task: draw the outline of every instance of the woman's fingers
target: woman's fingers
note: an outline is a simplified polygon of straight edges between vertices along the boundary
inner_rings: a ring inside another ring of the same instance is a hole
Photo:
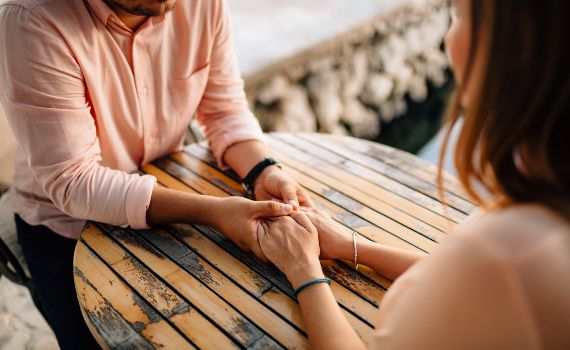
[[[300,212],[296,212],[290,215],[292,219],[294,219],[297,224],[305,228],[307,231],[311,232],[315,232],[316,230],[315,226],[312,223],[308,217],[304,213]]]

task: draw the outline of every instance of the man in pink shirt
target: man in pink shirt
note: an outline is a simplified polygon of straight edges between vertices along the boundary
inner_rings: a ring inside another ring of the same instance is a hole
[[[198,222],[214,226],[242,247],[263,258],[255,233],[258,217],[288,215],[301,204],[309,204],[306,195],[296,182],[269,159],[258,123],[248,108],[232,45],[228,7],[224,0],[1,0],[0,8],[0,99],[18,144],[15,181],[12,192],[19,239],[36,286],[42,312],[54,330],[62,348],[88,348],[95,345],[80,315],[72,279],[72,259],[75,243],[87,219],[141,230],[152,224],[172,222]],[[255,202],[240,198],[221,199],[188,194],[157,187],[155,177],[133,173],[142,165],[181,149],[184,132],[194,114],[203,126],[211,148],[220,165],[230,167],[249,184],[259,200],[280,199],[284,204],[272,201]]]

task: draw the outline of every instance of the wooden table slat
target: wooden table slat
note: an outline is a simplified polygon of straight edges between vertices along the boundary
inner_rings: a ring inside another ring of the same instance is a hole
[[[410,174],[429,183],[435,183],[436,178],[437,166],[421,159],[409,153],[398,150],[389,146],[377,144],[367,141],[340,135],[327,135],[331,140],[343,145],[347,148],[367,155]],[[449,192],[453,193],[467,201],[471,202],[467,194],[457,179],[452,175],[445,171],[443,172],[444,181],[444,185]]]
[[[183,249],[187,252],[182,258],[169,257],[175,260],[189,273],[199,280],[216,294],[240,311],[245,316],[259,327],[276,339],[287,348],[297,348],[302,347],[306,340],[291,324],[283,320],[281,321],[274,317],[273,313],[261,304],[256,298],[240,288],[240,286],[230,279],[222,274],[209,263],[163,230],[155,230],[148,234],[142,233],[145,239],[149,241],[159,250],[164,254],[179,249]],[[272,285],[265,283],[257,288],[254,294],[262,294]],[[177,249],[171,249],[174,244]]]
[[[77,248],[82,257],[77,261],[74,274],[77,286],[83,286],[78,288],[80,299],[83,295],[84,300],[98,301],[91,308],[87,308],[86,311],[91,319],[95,318],[99,322],[108,322],[107,327],[99,327],[110,330],[105,336],[111,348],[119,348],[132,346],[150,349],[154,347],[165,347],[185,349],[191,349],[195,347],[185,339],[171,326],[153,310],[151,306],[138,296],[130,287],[125,284],[96,256],[89,249],[84,243],[79,242]],[[156,334],[168,334],[167,338],[154,339]],[[126,298],[112,298],[118,291]],[[102,319],[99,314],[104,312],[108,315]]]
[[[370,193],[374,188],[371,184],[348,173],[344,173],[334,167],[328,167],[323,162],[319,163],[306,153],[297,152],[293,148],[274,138],[267,138],[270,145],[278,158],[288,166],[313,178],[350,197],[354,200],[387,216],[400,223],[420,232],[428,232],[434,236],[440,236],[453,227],[453,222],[423,208],[402,199],[397,203],[387,201]],[[312,167],[323,168],[323,172],[317,170]],[[380,192],[379,188],[374,192]]]
[[[269,307],[277,314],[303,331],[305,330],[298,305],[291,297],[271,284],[272,283],[262,275],[258,273],[216,244],[203,233],[190,225],[176,224],[178,225],[168,225],[166,228],[172,235],[193,249],[202,257],[242,288],[249,292],[263,303]],[[343,309],[344,314],[366,342],[368,342],[368,334],[369,328],[363,325],[361,321],[355,318],[356,317]],[[330,265],[335,266],[336,264],[331,262]],[[279,273],[274,269],[272,273]],[[256,265],[261,264],[256,260]],[[273,287],[267,288],[268,284]],[[283,278],[281,282],[286,283]]]
[[[239,347],[211,322],[191,307],[167,285],[155,277],[131,256],[125,250],[125,259],[111,265],[117,273],[126,278],[129,286],[135,290],[147,301],[151,301],[163,318],[168,318],[178,329],[198,346],[203,349],[235,348]],[[107,253],[117,247],[111,239],[103,234],[99,229],[92,229],[89,233],[83,236],[84,243],[94,246],[97,241],[97,254],[108,263],[107,259],[113,256]],[[115,283],[112,279],[108,278],[112,283],[105,287],[109,289],[109,294],[112,290],[128,296],[115,288]],[[132,298],[124,298],[125,303],[132,302]]]
[[[429,179],[424,178],[420,178],[406,171],[393,166],[384,162],[377,157],[373,157],[354,150],[347,146],[338,143],[327,137],[317,134],[309,134],[301,133],[295,135],[318,146],[370,169],[376,173],[380,174],[434,199],[440,201],[439,191],[435,183],[435,173],[432,174],[433,178]],[[452,185],[448,182],[444,182],[446,186],[445,189],[446,199],[449,205],[468,215],[476,206],[468,199],[467,195],[464,191],[455,189],[458,185],[456,179]],[[377,146],[382,148],[382,145]]]
[[[74,281],[79,301],[82,307],[82,312],[85,319],[95,338],[106,349],[136,348],[137,349],[153,349],[153,346],[138,332],[129,325],[117,311],[113,309],[101,295],[82,277],[75,273],[74,276]]]
[[[289,134],[274,134],[273,137],[288,144],[298,152],[304,153],[316,162],[313,165],[321,171],[331,174],[338,173],[337,178],[342,181],[349,174],[359,181],[350,183],[350,184],[361,189],[370,189],[375,198],[380,198],[385,201],[394,203],[402,201],[401,206],[409,206],[411,203],[432,213],[427,215],[433,216],[434,214],[447,220],[451,220],[456,223],[461,221],[465,218],[466,214],[452,207],[445,207],[437,200],[390,178],[383,175],[383,174],[355,162],[348,158],[343,157],[323,147],[319,147],[305,139],[295,135]]]
[[[316,179],[294,167],[285,160],[284,163],[288,166],[287,170],[292,174],[299,183],[338,205],[343,207],[379,227],[384,229],[397,236],[423,249],[424,246],[432,244],[446,236],[443,232],[420,221],[410,215],[384,204],[375,202],[375,199],[368,196],[357,200],[353,197],[359,194],[359,190],[350,189],[351,194],[347,194],[332,187],[337,181],[329,178],[332,186],[328,183],[323,183],[320,179]],[[314,183],[322,184],[316,188],[309,185],[309,178]],[[370,201],[376,203],[372,208],[367,205]],[[286,158],[282,153],[276,153],[279,157]]]
[[[208,318],[213,323],[222,328],[225,334],[229,334],[233,340],[246,347],[253,344],[265,334],[231,305],[212,292],[201,280],[197,279],[149,244],[140,240],[127,230],[115,229],[105,226],[101,226],[107,235],[114,238],[107,241],[106,248],[118,242],[126,253],[140,261],[145,266],[161,266],[153,270],[154,274],[176,291],[185,301]]]

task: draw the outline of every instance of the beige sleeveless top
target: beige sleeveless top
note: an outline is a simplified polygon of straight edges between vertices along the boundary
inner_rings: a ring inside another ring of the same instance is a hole
[[[490,213],[483,213],[470,219],[444,241],[436,252],[411,268],[395,282],[382,301],[371,349],[570,349],[570,224],[546,209],[529,205],[514,207]]]

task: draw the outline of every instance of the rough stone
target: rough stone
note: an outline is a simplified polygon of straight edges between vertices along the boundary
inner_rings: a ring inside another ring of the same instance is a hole
[[[316,118],[308,102],[308,95],[305,89],[299,86],[291,86],[286,92],[285,96],[283,98],[279,103],[280,111],[270,113],[267,117],[272,124],[272,130],[284,132],[316,132]]]
[[[375,112],[365,107],[355,98],[344,101],[345,110],[341,119],[345,124],[349,125],[351,133],[354,136],[362,138],[372,138],[377,136],[380,131],[380,120]]]
[[[277,75],[272,78],[268,84],[259,89],[257,94],[257,98],[262,104],[269,105],[273,103],[277,100],[283,98],[287,91],[290,84],[288,80],[282,75]]]
[[[341,67],[340,73],[342,84],[342,93],[345,98],[349,99],[358,96],[362,91],[366,83],[369,72],[368,69],[368,60],[366,52],[364,49],[359,49],[354,52],[354,56],[346,60],[347,63]]]
[[[343,108],[340,96],[340,80],[337,74],[332,71],[324,71],[310,77],[307,83],[308,90],[319,127],[319,131],[324,132],[331,132],[334,128],[334,126],[339,124],[341,115]]]
[[[407,105],[403,97],[402,98],[394,99],[386,102],[380,106],[380,115],[382,121],[388,123],[392,121],[396,116],[403,114],[407,111]]]
[[[363,102],[371,106],[379,107],[387,101],[392,92],[394,88],[394,83],[388,75],[379,73],[372,73],[369,77],[365,85],[364,90],[360,97]]]
[[[426,80],[423,76],[415,75],[410,79],[409,86],[409,94],[411,99],[417,102],[423,101],[427,98],[428,94],[428,89]]]

